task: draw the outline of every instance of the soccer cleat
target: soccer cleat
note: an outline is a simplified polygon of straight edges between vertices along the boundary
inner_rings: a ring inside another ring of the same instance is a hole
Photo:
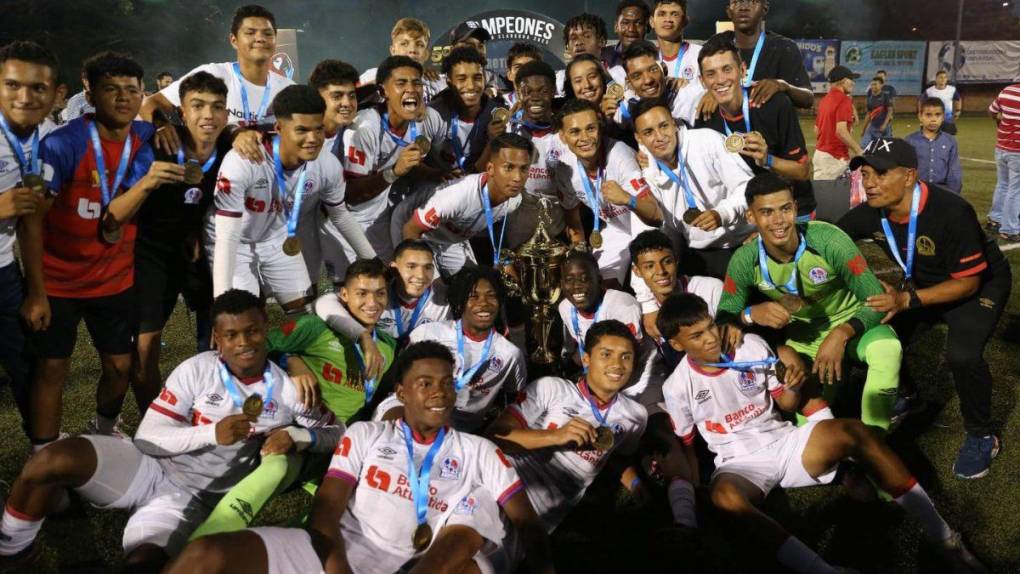
[[[890,421],[890,427],[894,428],[899,425],[909,416],[923,411],[926,405],[917,392],[909,394],[902,394],[898,395],[894,406],[894,411]]]
[[[965,440],[958,453],[953,469],[954,474],[959,478],[968,479],[975,479],[983,477],[988,474],[992,461],[998,454],[1000,450],[1000,442],[998,437],[994,435],[989,435],[982,437],[972,435],[968,433]]]
[[[942,554],[949,562],[955,574],[986,574],[988,570],[969,550],[964,543],[960,533],[954,532],[950,537],[944,540],[939,544]]]
[[[121,428],[122,419],[118,416],[112,430],[108,432],[103,432],[100,430],[98,421],[96,415],[87,423],[83,434],[96,435],[103,435],[110,436],[126,440],[131,440],[127,433],[123,432]]]

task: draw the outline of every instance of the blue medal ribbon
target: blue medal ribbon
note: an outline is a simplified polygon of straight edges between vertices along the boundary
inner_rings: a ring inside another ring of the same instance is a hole
[[[481,197],[488,231],[493,248],[493,267],[497,267],[499,263],[501,249],[505,235],[509,210],[504,215],[500,233],[499,242],[496,242],[494,228],[494,217],[488,190],[487,184],[482,188]]]
[[[30,156],[26,158],[24,152],[23,147],[24,143],[22,139],[15,134],[4,116],[0,112],[0,126],[19,165],[22,175],[39,174],[41,171],[39,164],[39,142],[40,140],[38,126],[34,129],[31,137],[30,150]]]
[[[402,338],[408,333],[414,329],[419,318],[427,302],[431,296],[431,287],[429,287],[418,299],[411,315],[409,323],[406,329],[403,326],[403,322],[401,304],[394,290],[393,299],[393,310],[395,317],[395,321],[398,333],[398,338]]]
[[[751,126],[749,100],[750,102],[749,91],[748,87],[743,87],[742,110],[742,115],[745,127],[745,134],[749,134],[752,130]],[[727,136],[731,135],[732,131],[728,124],[728,122],[723,115],[723,125],[724,131]],[[721,108],[719,113],[722,114]]]
[[[598,169],[595,183],[593,184],[589,178],[582,162],[578,159],[577,167],[584,190],[586,199],[594,215],[593,228],[596,233],[600,230],[601,201],[602,197],[601,193],[601,189],[605,175],[605,168],[600,166]]]
[[[214,149],[212,154],[204,164],[202,164],[201,169],[203,174],[207,173],[211,169],[217,158],[218,152]],[[188,161],[199,162],[196,160],[186,160],[183,147],[180,147],[177,152],[177,162],[179,165],[183,165]]]
[[[917,223],[921,193],[920,183],[916,183],[914,188],[907,233],[906,262],[901,258],[898,246],[892,231],[891,226],[885,214],[881,217],[881,222],[891,254],[899,266],[903,269],[905,274],[904,281],[908,283],[911,279],[916,245]]]
[[[384,112],[381,116],[381,122],[383,131],[387,134],[396,145],[401,148],[409,146],[417,139],[418,133],[417,121],[411,121],[409,129],[411,141],[409,142],[395,134],[390,127],[388,112]]]
[[[237,409],[242,410],[243,404],[245,399],[241,394],[238,385],[234,378],[227,367],[226,363],[222,359],[218,361],[219,373],[221,381],[226,388],[231,397],[232,401]],[[265,390],[266,394],[262,399],[264,405],[269,403],[272,399],[275,382],[271,370],[271,362],[267,360],[263,376],[263,380],[266,386]]]
[[[742,83],[745,88],[752,86],[754,74],[759,58],[764,46],[766,34],[762,30],[756,43],[750,64]]]
[[[689,45],[687,41],[683,41],[676,57],[672,77],[676,78],[680,78],[680,65]],[[660,48],[658,56],[661,62],[666,62]]]
[[[408,479],[411,489],[412,498],[415,508],[417,522],[419,526],[425,524],[426,520],[429,496],[429,487],[430,475],[434,460],[445,438],[446,432],[445,426],[440,429],[423,460],[420,471],[414,459],[414,443],[412,431],[407,423],[402,418],[401,423],[404,436],[408,459]]]
[[[587,401],[595,418],[601,426],[609,427],[607,420],[612,407],[615,405],[617,397],[614,397],[605,410],[604,416],[597,404],[596,400],[592,394],[586,380],[582,379],[581,383],[581,390]]]
[[[234,74],[238,81],[242,105],[243,117],[245,122],[251,122],[255,125],[259,125],[263,119],[270,102],[270,76],[267,74],[265,86],[259,108],[253,119],[250,119],[250,109],[244,79],[238,62],[234,62],[232,66]]]
[[[524,112],[523,109],[517,111],[512,118],[514,122],[527,128],[533,131],[542,131],[549,130],[553,127],[549,124],[535,124],[525,120],[523,116]]]
[[[721,354],[723,361],[706,363],[699,363],[700,365],[719,368],[730,369],[745,372],[752,371],[755,367],[764,366],[771,366],[778,362],[778,357],[769,357],[763,360],[734,362],[726,354]]]
[[[94,122],[89,122],[90,137],[96,161],[97,171],[101,192],[102,209],[106,208],[121,186],[130,162],[132,143],[131,131],[129,132],[123,144],[123,149],[120,161],[115,176],[112,189],[107,175],[101,140]]]
[[[682,145],[678,139],[677,148],[677,157],[679,176],[664,162],[660,160],[656,160],[659,167],[684,193],[686,209],[697,209],[697,204],[689,184],[685,161],[682,155]]]
[[[370,403],[377,388],[376,378],[366,378],[364,381],[365,404]],[[365,364],[363,352],[360,345],[360,342],[355,342],[354,348],[356,357],[363,376],[365,372]],[[372,332],[372,338],[374,343],[378,343],[377,331],[373,327]]]
[[[803,255],[806,250],[807,244],[805,236],[800,234],[800,242],[792,263],[794,268],[790,278],[783,288],[787,294],[799,295],[799,290],[797,286],[797,279],[798,275],[797,264],[799,260]],[[772,289],[780,290],[772,281],[767,265],[768,256],[762,240],[759,236],[758,242],[759,254],[759,264],[763,281]]]
[[[291,209],[287,211],[287,201],[288,191],[286,185],[286,178],[280,153],[280,135],[273,137],[273,150],[274,168],[281,205],[284,210],[287,221],[287,234],[289,238],[296,235],[307,172],[307,163],[303,164],[294,192],[293,205]]]
[[[462,364],[461,374],[456,377],[455,384],[455,391],[458,392],[466,386],[489,357],[494,336],[495,329],[490,329],[489,333],[483,348],[482,355],[478,362],[465,370],[466,362],[464,334],[461,320],[458,320],[455,325],[457,336],[457,347],[458,355],[461,360]]]
[[[458,114],[454,112],[451,117],[451,135],[450,140],[453,147],[456,158],[455,160],[458,168],[464,171],[464,167],[467,157],[464,148],[459,139]],[[469,145],[479,125],[477,116],[476,120],[472,126],[472,128],[467,135],[467,141]]]
[[[571,310],[572,323],[574,328],[574,334],[578,347],[578,352],[583,355],[585,351],[584,344],[584,338],[581,333],[579,315],[579,313],[576,307],[572,305]],[[603,308],[604,300],[599,302],[594,316],[593,325],[601,320],[601,312]],[[584,371],[588,371],[586,367]]]

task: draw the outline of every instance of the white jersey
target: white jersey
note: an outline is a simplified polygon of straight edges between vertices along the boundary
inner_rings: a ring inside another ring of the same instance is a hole
[[[20,165],[11,144],[5,136],[0,133],[0,195],[19,185],[23,177]],[[0,269],[14,263],[13,247],[15,240],[18,217],[10,217],[5,219],[0,219]],[[20,142],[23,156],[30,165],[39,163],[37,157],[33,159],[31,151],[33,137],[29,136]],[[57,127],[53,121],[47,118],[37,127],[39,141]]]
[[[429,231],[422,238],[430,243],[442,246],[462,243],[477,235],[487,235],[488,229],[482,195],[486,191],[487,173],[468,175],[444,187],[438,188],[424,205],[413,212],[412,216],[421,227]],[[498,234],[504,218],[521,205],[522,197],[516,196],[492,207],[494,233]]]
[[[508,131],[530,139],[536,148],[536,159],[531,165],[522,199],[522,207],[512,214],[508,222],[510,227],[507,231],[506,247],[514,249],[528,240],[532,235],[537,225],[539,198],[548,199],[551,203],[549,214],[552,221],[548,231],[554,236],[563,231],[565,224],[562,204],[565,199],[556,186],[554,179],[555,169],[561,154],[566,148],[554,130],[532,130],[521,124],[511,121],[508,125]]]
[[[577,322],[580,332],[575,329],[573,319],[575,307],[566,297],[559,303],[558,310],[568,335],[564,341],[564,351],[570,355],[578,350],[578,340],[582,343],[589,329],[594,323],[609,320],[617,320],[627,326],[640,343],[643,338],[641,318],[642,314],[641,307],[632,295],[628,293],[612,289],[606,289],[601,304],[595,313],[587,314],[581,311],[576,312]]]
[[[660,51],[659,56],[659,61],[666,69],[668,77],[684,79],[691,83],[700,85],[700,68],[698,59],[702,46],[688,41],[683,41],[680,49],[684,51],[679,63],[676,56],[671,59],[665,58]]]
[[[456,405],[453,417],[455,427],[465,431],[477,431],[484,421],[488,410],[501,391],[512,397],[523,388],[527,381],[525,359],[520,349],[498,332],[494,332],[488,359],[457,394]],[[455,358],[454,379],[481,361],[486,339],[476,340],[467,334],[463,334],[464,348],[463,356],[458,351],[457,322],[448,320],[428,323],[418,327],[410,333],[409,343],[428,340],[437,342],[448,348]]]
[[[661,96],[668,102],[671,115],[675,120],[684,122],[690,126],[695,125],[697,106],[706,92],[699,79],[688,83],[680,89],[666,92]],[[633,130],[633,121],[631,116],[623,111],[626,105],[628,111],[636,106],[635,100],[640,100],[636,93],[628,89],[625,93],[625,99],[617,109],[613,118],[614,122],[626,129]]]
[[[412,536],[418,524],[408,473],[407,443],[401,421],[354,423],[342,438],[325,477],[349,481],[355,488],[340,523],[348,560],[355,574],[396,572],[416,553],[412,544]],[[503,504],[523,488],[523,484],[503,453],[491,441],[447,427],[445,438],[434,458],[430,474],[426,520],[435,535],[458,513],[470,513],[475,509],[468,496],[483,484],[499,504]],[[420,467],[432,443],[413,436],[412,440],[415,464]]]
[[[207,246],[215,243],[215,215],[242,218],[241,242],[250,244],[280,239],[288,233],[284,201],[288,211],[293,207],[297,185],[304,171],[305,177],[299,216],[299,230],[302,225],[316,226],[318,222],[317,212],[321,203],[329,207],[340,207],[344,202],[346,186],[340,162],[330,154],[322,154],[300,167],[285,172],[286,190],[279,190],[270,142],[266,141],[263,161],[255,163],[243,158],[235,151],[228,152],[220,167],[214,200],[214,207],[206,221]]]
[[[614,434],[613,447],[608,451],[595,450],[587,445],[574,449],[567,446],[507,454],[524,481],[530,502],[548,531],[552,531],[581,499],[586,490],[614,453],[630,454],[636,451],[647,422],[647,412],[643,406],[622,394],[618,394],[610,404],[597,406]],[[593,412],[586,386],[555,377],[543,377],[529,384],[516,403],[506,408],[526,430],[549,430],[563,426],[576,416],[596,426],[600,425]]]
[[[437,278],[429,290],[414,302],[405,302],[396,297],[396,287],[393,280],[389,283],[390,303],[378,320],[376,328],[398,339],[402,334],[407,335],[417,327],[427,323],[450,320],[450,312],[445,282]],[[314,306],[315,313],[335,331],[355,340],[366,330],[341,303],[335,293],[327,293],[317,299]],[[418,317],[414,317],[416,305],[424,299]],[[401,327],[397,327],[398,321]]]
[[[784,392],[783,385],[777,380],[771,367],[760,366],[744,371],[725,369],[713,374],[707,374],[685,356],[663,386],[663,391],[667,412],[671,418],[675,433],[687,444],[693,443],[695,426],[716,456],[716,467],[733,458],[753,453],[773,443],[795,429],[792,424],[782,419],[773,399]],[[773,355],[766,342],[757,335],[747,334],[735,354],[734,361],[741,362],[763,360]]]
[[[257,125],[265,128],[272,127],[276,120],[272,110],[272,100],[280,91],[296,82],[273,71],[269,72],[266,86],[255,85],[242,76],[234,73],[233,62],[204,64],[190,71],[159,92],[175,107],[180,107],[180,84],[187,77],[202,70],[224,81],[228,89],[226,102],[229,124],[250,127]],[[264,91],[269,88],[269,101],[262,116],[256,118],[264,97]],[[248,114],[246,118],[242,90],[246,96],[248,107]]]
[[[220,357],[216,351],[208,351],[187,359],[172,372],[160,394],[150,405],[144,417],[168,417],[180,424],[179,435],[154,437],[150,440],[140,437],[134,443],[142,452],[155,457],[176,483],[204,492],[221,493],[228,490],[258,466],[263,439],[271,431],[294,424],[307,428],[317,428],[317,441],[329,451],[336,443],[344,428],[327,408],[319,407],[307,411],[298,398],[296,388],[286,372],[272,362],[268,363],[273,381],[272,397],[266,398],[267,386],[261,375],[251,380],[233,378],[232,382],[224,383],[219,374]],[[216,438],[216,424],[224,418],[242,413],[241,405],[246,398],[256,393],[266,399],[262,413],[253,424],[254,435],[232,445],[218,445]],[[169,441],[188,443],[192,447],[182,454],[168,454],[168,445],[162,442]],[[235,401],[232,391],[239,393],[239,400]]]
[[[720,300],[723,287],[722,281],[714,277],[700,276],[680,276],[677,280],[678,292],[684,292],[696,295],[706,302],[710,314],[714,317]],[[639,279],[633,283],[637,300],[641,306],[641,310],[643,314],[655,313],[660,309],[660,305],[644,281]]]
[[[683,188],[653,160],[643,173],[663,212],[665,233],[674,237],[683,236],[690,247],[694,249],[739,247],[754,229],[745,218],[746,208],[745,188],[753,173],[741,156],[725,149],[725,135],[710,129],[693,129],[681,126],[678,133],[689,188],[699,210],[715,210],[720,216],[722,226],[712,231],[705,231],[683,223],[683,214],[688,208]],[[670,172],[683,182],[679,165]],[[651,154],[644,152],[651,159]]]
[[[954,101],[959,100],[956,86],[947,84],[944,88],[940,89],[933,85],[928,87],[925,91],[925,95],[930,98],[937,98],[942,101],[944,108],[945,121],[954,121]]]
[[[613,228],[628,237],[632,237],[632,212],[628,206],[611,204],[603,194],[598,206],[591,205],[585,190],[583,178],[587,179],[594,194],[596,187],[596,180],[588,176],[576,155],[568,149],[564,149],[556,168],[556,182],[563,195],[563,204],[565,209],[570,209],[582,203],[594,211],[598,210],[598,217],[607,223],[608,228]],[[608,149],[603,168],[603,182],[614,181],[628,194],[640,198],[650,192],[637,163],[635,152],[624,143],[606,137],[603,143],[604,149]]]

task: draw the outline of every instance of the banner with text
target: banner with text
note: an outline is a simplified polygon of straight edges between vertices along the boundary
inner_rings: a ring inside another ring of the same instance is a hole
[[[816,93],[825,93],[828,89],[827,75],[839,62],[839,51],[840,41],[829,39],[802,39],[796,41],[803,58],[805,67],[812,84],[812,90]]]
[[[885,70],[887,74],[886,82],[895,88],[898,95],[920,95],[922,88],[922,80],[924,71],[926,42],[914,41],[842,41],[841,46],[841,63],[862,76],[858,93],[863,93],[871,79],[880,70]]]
[[[961,55],[958,60],[957,83],[1009,82],[1020,81],[1020,41],[962,41],[960,45]],[[941,69],[951,73],[954,51],[954,44],[951,40],[930,42],[928,52],[927,79],[929,83],[934,81],[935,74]]]

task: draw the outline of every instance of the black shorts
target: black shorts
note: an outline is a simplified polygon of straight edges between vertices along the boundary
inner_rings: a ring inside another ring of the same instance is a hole
[[[139,239],[136,243],[135,256],[135,284],[138,312],[139,333],[162,332],[177,303],[179,295],[183,295],[186,303],[192,310],[209,308],[212,303],[212,282],[208,264],[203,251],[198,261],[192,262],[181,249],[174,249]]]
[[[83,318],[94,345],[101,355],[121,355],[131,353],[134,347],[134,338],[137,328],[134,287],[114,295],[91,298],[66,298],[50,296],[49,301],[52,317],[48,328],[33,335],[39,356],[49,359],[66,359],[72,355],[78,334],[78,326]]]

